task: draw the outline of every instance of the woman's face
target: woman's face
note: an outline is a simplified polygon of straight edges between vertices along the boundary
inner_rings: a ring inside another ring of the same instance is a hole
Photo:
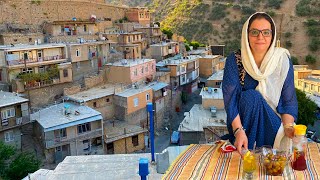
[[[265,54],[270,46],[272,38],[271,26],[271,24],[266,19],[262,18],[260,19],[256,19],[252,22],[250,28],[249,26],[249,31],[248,35],[249,39],[249,43],[251,50],[253,54],[258,53],[260,53]],[[271,34],[271,35],[268,35],[267,30],[268,32],[268,29]],[[259,33],[256,37],[257,32]],[[259,30],[260,32],[257,31],[256,30]],[[261,31],[265,31],[263,32],[262,33]],[[255,30],[255,31],[253,31],[251,30]]]

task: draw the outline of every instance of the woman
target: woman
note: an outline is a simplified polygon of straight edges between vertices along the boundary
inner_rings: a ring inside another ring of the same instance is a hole
[[[248,149],[253,149],[255,144],[258,148],[264,145],[270,145],[278,149],[282,147],[290,148],[290,138],[294,136],[293,123],[297,119],[298,109],[294,85],[293,67],[289,59],[289,53],[286,49],[275,47],[276,41],[276,29],[274,21],[268,14],[261,12],[251,15],[242,28],[241,51],[233,53],[227,58],[224,72],[224,76],[222,85],[225,107],[227,114],[227,125],[230,135],[230,140],[236,147],[239,153],[242,148]]]

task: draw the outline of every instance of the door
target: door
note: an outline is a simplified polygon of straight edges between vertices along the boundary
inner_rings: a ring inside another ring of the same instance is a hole
[[[107,146],[107,154],[114,154],[114,146],[113,141],[112,143],[108,143]]]

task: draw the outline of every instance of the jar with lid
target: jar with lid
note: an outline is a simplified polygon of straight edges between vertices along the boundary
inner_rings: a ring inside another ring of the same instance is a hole
[[[307,139],[305,136],[307,127],[304,125],[295,125],[294,128],[294,132],[295,136],[293,138],[293,158],[292,167],[294,170],[298,170],[301,171],[306,169],[307,168],[306,163],[305,155],[307,143]]]

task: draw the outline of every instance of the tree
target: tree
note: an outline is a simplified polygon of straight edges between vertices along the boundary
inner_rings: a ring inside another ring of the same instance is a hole
[[[294,56],[291,56],[291,60],[293,65],[299,65],[298,58]]]
[[[33,154],[29,153],[20,153],[10,164],[8,169],[6,171],[6,175],[8,178],[9,179],[21,179],[25,177],[29,173],[34,172],[38,170],[40,166],[40,162]]]
[[[305,59],[306,62],[311,64],[315,64],[316,62],[316,58],[315,57],[311,55],[307,55]]]
[[[307,97],[305,93],[298,89],[296,89],[296,93],[298,102],[298,117],[297,124],[302,124],[307,125],[305,126],[312,125],[313,126],[315,121],[317,120],[316,115],[317,105]]]
[[[34,155],[35,154],[27,153],[20,153],[16,151],[14,147],[4,144],[1,140],[0,142],[0,179],[8,180],[15,179],[21,179],[28,175],[28,173],[31,173],[39,169],[40,165],[40,160],[37,159]]]
[[[163,28],[162,30],[163,34],[166,34],[169,40],[170,39],[171,39],[173,35],[173,33],[171,29],[167,28]]]

